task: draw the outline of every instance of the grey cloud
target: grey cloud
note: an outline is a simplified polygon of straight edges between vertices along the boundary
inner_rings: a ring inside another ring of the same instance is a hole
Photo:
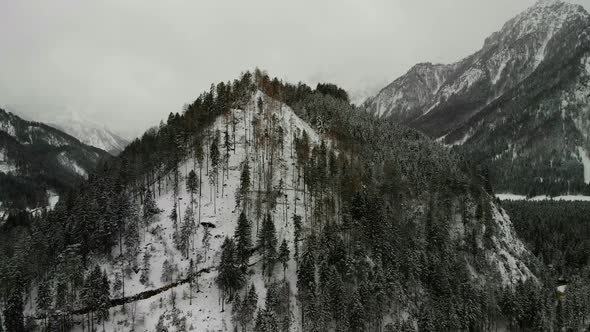
[[[240,1],[150,1],[128,0],[85,1],[71,0],[34,1],[25,0],[0,2],[0,103],[29,118],[46,121],[73,110],[129,136],[138,134],[163,119],[170,111],[179,111],[184,103],[191,101],[212,82],[233,79],[242,71],[258,66],[284,79],[309,82],[330,81],[340,84],[357,96],[395,78],[418,61],[452,62],[478,49],[486,36],[499,29],[505,21],[533,3],[529,1],[499,0],[414,1],[396,0],[308,0],[288,1],[266,0]]]

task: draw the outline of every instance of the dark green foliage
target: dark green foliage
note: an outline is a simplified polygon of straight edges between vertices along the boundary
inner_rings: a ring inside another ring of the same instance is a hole
[[[302,231],[302,217],[299,215],[293,215],[294,238],[294,243],[295,251],[294,255],[295,259],[299,259],[299,242],[301,241]]]
[[[545,264],[553,266],[559,274],[568,275],[577,273],[589,264],[590,260],[590,202],[535,201],[503,201],[502,204],[508,212],[518,234],[536,256],[542,259]]]
[[[245,272],[247,268],[249,259],[251,255],[252,249],[252,235],[251,226],[244,212],[239,215],[238,224],[236,228],[234,237],[236,240],[236,249],[237,259],[243,271]]]
[[[254,328],[254,332],[272,332],[279,331],[279,326],[277,318],[273,312],[268,309],[259,309],[256,319]]]
[[[267,214],[264,219],[261,229],[258,236],[258,244],[259,250],[263,257],[263,271],[267,271],[268,275],[270,276],[277,258],[277,242],[276,231],[274,223],[270,214]]]
[[[4,320],[4,326],[7,331],[24,331],[24,318],[23,314],[24,306],[22,299],[22,295],[19,289],[13,289],[9,297],[3,312]]]
[[[37,294],[36,301],[37,309],[46,314],[51,307],[53,297],[51,291],[51,286],[49,280],[43,280],[39,285],[37,290]]]
[[[239,189],[236,193],[236,202],[237,207],[248,198],[248,194],[250,189],[250,167],[248,161],[246,161],[243,166],[240,178],[240,185]],[[245,203],[243,203],[245,208]]]
[[[278,255],[277,259],[282,265],[285,274],[288,264],[289,259],[290,261],[290,251],[288,248],[287,242],[284,238],[280,246]]]
[[[350,102],[349,101],[348,93],[343,89],[334,84],[329,83],[321,84],[323,83],[318,83],[315,90],[322,94],[329,95],[335,98],[340,99],[346,102]]]
[[[289,331],[291,324],[291,314],[289,300],[290,292],[288,283],[282,282],[284,283],[273,283],[268,286],[265,302],[265,310],[267,314],[267,319],[272,321],[271,322],[267,321],[266,324],[277,325],[278,327],[277,331]]]
[[[239,263],[236,259],[236,249],[235,240],[228,238],[226,238],[222,246],[222,250],[221,259],[218,268],[218,275],[215,280],[218,286],[221,290],[224,298],[228,298],[231,302],[236,291],[242,287],[244,283],[244,276],[240,268]]]
[[[246,331],[247,326],[248,326],[252,323],[257,307],[258,296],[255,289],[254,285],[252,285],[243,300],[244,301],[239,301],[239,297],[235,304],[234,302],[234,307],[236,319],[240,324],[243,331]]]
[[[186,181],[186,188],[189,193],[190,193],[191,197],[191,206],[193,206],[194,202],[194,196],[197,192],[199,188],[199,179],[197,175],[194,170],[191,170]]]

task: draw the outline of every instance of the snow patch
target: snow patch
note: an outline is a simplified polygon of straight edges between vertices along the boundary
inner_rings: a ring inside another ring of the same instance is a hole
[[[48,190],[47,192],[48,200],[48,208],[52,210],[53,210],[59,201],[60,197],[56,192],[52,190]]]
[[[68,157],[66,152],[61,152],[57,157],[58,162],[63,166],[66,167],[74,172],[84,178],[87,178],[88,175],[86,170],[82,167],[74,160]]]
[[[578,147],[578,151],[584,168],[584,181],[586,184],[590,184],[590,157],[587,151],[582,147]]]
[[[452,84],[444,86],[441,91],[442,97],[447,98],[460,92],[463,92],[467,90],[473,85],[481,80],[485,75],[483,71],[479,68],[475,67],[471,67],[459,77],[459,79],[455,80]]]
[[[7,174],[12,173],[17,171],[17,169],[15,165],[14,165],[9,161],[7,156],[4,150],[0,150],[0,173],[4,173]]]
[[[0,122],[0,131],[4,131],[5,132],[9,135],[13,137],[17,136],[16,135],[16,130],[14,126],[13,126],[11,122]]]
[[[499,208],[492,204],[493,217],[498,227],[498,232],[493,239],[496,250],[490,252],[489,258],[496,264],[504,285],[516,285],[519,281],[524,281],[531,278],[535,278],[533,274],[529,269],[522,261],[523,258],[530,254],[522,242],[517,236],[510,219],[505,210]]]
[[[494,195],[499,199],[502,200],[516,200],[539,201],[549,200],[560,201],[590,201],[590,196],[578,195],[565,195],[552,197],[545,195],[541,195],[530,198],[528,198],[524,195],[519,195],[507,193],[503,194],[498,194]]]

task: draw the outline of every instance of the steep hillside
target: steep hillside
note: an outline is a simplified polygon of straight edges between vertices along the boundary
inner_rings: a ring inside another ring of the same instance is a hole
[[[53,126],[74,137],[75,137],[85,144],[91,146],[95,147],[108,152],[113,155],[119,154],[129,143],[129,141],[116,134],[104,126],[92,122],[75,116],[70,119],[58,122],[51,125]]]
[[[497,190],[532,195],[547,194],[590,193],[587,179],[590,123],[590,114],[588,110],[589,82],[588,58],[590,51],[589,31],[590,15],[580,6],[556,0],[541,1],[506,23],[501,30],[488,37],[480,51],[452,65],[420,64],[399,78],[366,103],[368,110],[381,117],[389,117],[418,129],[450,146],[458,146],[472,159],[489,167],[491,179]]]
[[[24,298],[26,314],[38,325],[77,330],[93,328],[117,331],[143,330],[254,331],[307,331],[381,329],[457,330],[471,326],[501,326],[515,319],[505,306],[503,312],[488,311],[501,305],[498,297],[525,298],[530,290],[540,291],[534,259],[516,236],[508,215],[492,198],[481,175],[440,146],[415,131],[380,121],[352,107],[346,100],[299,85],[284,84],[257,71],[253,77],[248,72],[230,85],[222,83],[198,98],[183,114],[170,114],[167,123],[135,141],[50,214],[32,219],[30,229],[18,229],[0,239],[5,243],[0,255],[0,280],[7,308],[15,308]],[[16,238],[33,244],[17,256],[12,248],[20,242]],[[5,311],[4,318],[14,322],[13,311]]]
[[[26,121],[13,114],[0,109],[0,205],[3,212],[13,209],[45,207],[56,194],[63,194],[87,177],[90,172],[94,170],[100,159],[108,156],[105,152],[99,149],[85,145],[73,137],[47,125],[40,123]]]

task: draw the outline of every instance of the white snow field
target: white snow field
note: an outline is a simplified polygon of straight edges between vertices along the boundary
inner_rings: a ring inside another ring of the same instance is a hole
[[[528,198],[524,195],[519,195],[507,193],[502,194],[496,194],[496,197],[502,200],[516,200],[539,201],[547,200],[566,201],[590,201],[590,196],[578,195],[565,195],[552,197],[545,195],[537,196]]]

